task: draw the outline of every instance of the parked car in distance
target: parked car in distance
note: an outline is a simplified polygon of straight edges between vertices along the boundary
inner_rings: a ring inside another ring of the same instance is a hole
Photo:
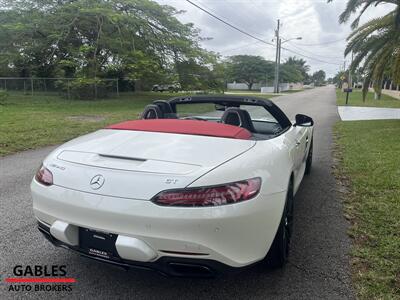
[[[174,83],[170,84],[159,84],[153,85],[152,90],[154,92],[161,92],[166,91],[173,92],[177,92],[181,90],[181,86],[180,83]]]
[[[354,84],[354,88],[360,88],[360,90],[363,86],[363,83],[362,82],[358,82]]]

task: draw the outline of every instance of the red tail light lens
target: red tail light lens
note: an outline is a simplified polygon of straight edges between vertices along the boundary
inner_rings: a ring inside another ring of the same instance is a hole
[[[182,206],[193,207],[198,206],[202,207],[207,206],[215,206],[236,203],[252,199],[254,197],[258,194],[261,186],[261,178],[255,178],[217,186],[193,188],[165,191],[158,194],[153,198],[153,202],[159,205],[168,206]]]
[[[49,186],[53,184],[53,174],[46,168],[42,165],[40,169],[37,172],[35,176],[35,179],[40,183],[44,185]]]

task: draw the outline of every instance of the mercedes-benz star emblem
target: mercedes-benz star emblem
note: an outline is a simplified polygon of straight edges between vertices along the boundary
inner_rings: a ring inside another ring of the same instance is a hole
[[[92,179],[91,178],[90,185],[93,190],[96,190],[102,187],[105,181],[105,180],[103,176],[99,174],[100,175],[95,175]]]

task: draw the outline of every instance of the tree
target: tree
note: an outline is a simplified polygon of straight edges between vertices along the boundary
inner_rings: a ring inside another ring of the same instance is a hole
[[[309,77],[308,72],[310,68],[305,60],[301,59],[302,58],[299,59],[294,56],[295,57],[289,57],[284,63],[280,65],[280,82],[303,82],[307,81]]]
[[[140,50],[128,52],[123,58],[122,63],[120,67],[125,75],[129,79],[137,84],[140,83],[144,88],[148,89],[155,83],[162,83],[165,79],[169,77],[161,65],[155,60]],[[171,82],[176,80],[167,80]]]
[[[225,67],[225,63],[219,61],[219,57],[213,53],[204,51],[200,59],[195,57],[190,58],[186,60],[180,61],[179,60],[175,63],[176,71],[183,89],[192,90],[208,90],[212,89],[220,91],[224,89],[226,72]]]
[[[296,67],[294,68],[301,73],[302,79],[297,81],[303,81],[309,77],[308,73],[310,69],[310,67],[305,60],[300,58],[296,58],[294,55],[293,57],[289,57],[285,62],[284,64],[285,64]]]
[[[338,86],[340,88],[342,88],[343,79],[341,78],[347,78],[347,74],[343,71],[339,71],[339,73],[338,71],[334,77],[333,76],[332,82]]]
[[[273,74],[274,67],[272,62],[266,60],[260,56],[242,55],[237,55],[229,57],[227,64],[227,71],[229,79],[245,83],[250,91],[253,85],[253,84],[261,81],[265,79],[267,74]]]
[[[321,86],[325,81],[326,74],[325,73],[323,70],[319,70],[319,71],[313,73],[312,78],[316,86]]]
[[[286,62],[280,66],[280,74],[279,79],[280,77],[280,82],[285,82],[289,83],[302,82],[304,78],[302,74],[300,69],[297,66]]]
[[[162,5],[150,0],[21,0],[17,1],[3,0],[0,9],[0,38],[2,45],[0,49],[0,67],[8,67],[6,71],[21,76],[54,77],[101,78],[111,74],[117,74],[122,78],[127,78],[148,86],[171,77],[170,74],[176,74],[178,64],[193,62],[205,68],[212,54],[199,47],[199,31],[190,24],[182,24],[175,16],[181,12],[168,5]]]
[[[353,72],[360,67],[365,76],[363,87],[363,97],[364,101],[367,94],[370,83],[373,82],[373,86],[379,98],[381,93],[382,83],[385,76],[390,76],[393,81],[398,84],[400,83],[400,5],[398,0],[388,0],[384,1],[376,0],[359,0],[361,1],[348,0],[345,11],[339,16],[339,21],[343,23],[347,22],[351,16],[361,7],[361,10],[359,14],[351,24],[353,31],[348,38],[348,43],[344,54],[347,55],[352,51],[354,55],[354,60],[349,69]],[[395,4],[395,8],[385,16],[373,19],[358,28],[359,22],[361,17],[368,8],[383,3]]]

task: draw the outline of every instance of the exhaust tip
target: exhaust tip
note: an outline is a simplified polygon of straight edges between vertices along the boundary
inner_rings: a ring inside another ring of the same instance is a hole
[[[215,272],[210,269],[209,267],[202,265],[191,264],[181,263],[170,263],[168,264],[172,274],[176,276],[198,277],[211,277],[215,276]]]

